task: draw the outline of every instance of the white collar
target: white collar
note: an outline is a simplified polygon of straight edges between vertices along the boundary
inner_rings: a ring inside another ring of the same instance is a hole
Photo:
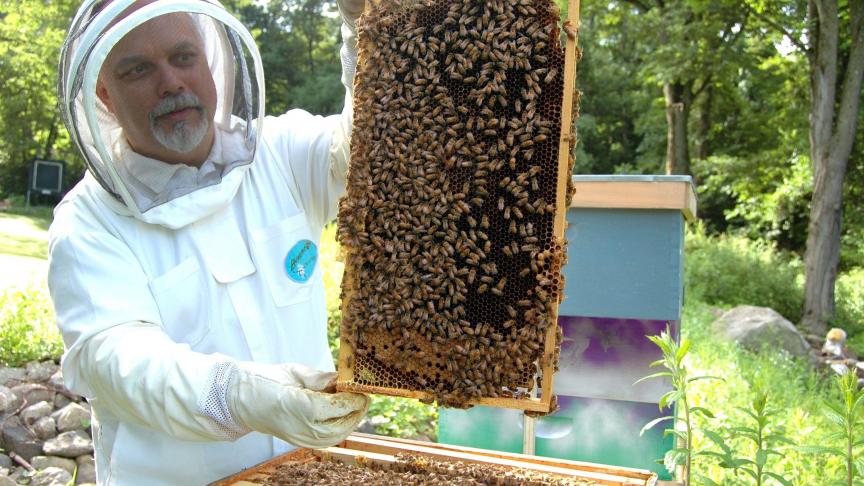
[[[225,134],[220,126],[216,125],[213,144],[205,162],[199,168],[179,163],[168,163],[142,155],[134,151],[122,133],[122,128],[116,129],[112,136],[115,142],[113,148],[114,159],[123,164],[130,175],[156,194],[162,193],[176,175],[185,180],[192,179],[199,179],[215,171],[222,171],[224,165],[232,160],[225,157],[233,153],[233,150],[223,150],[223,137],[228,134],[229,146],[233,138],[230,133]]]

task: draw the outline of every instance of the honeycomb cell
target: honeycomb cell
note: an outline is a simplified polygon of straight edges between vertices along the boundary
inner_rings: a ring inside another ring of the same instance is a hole
[[[557,9],[552,0],[381,0],[358,21],[359,61],[355,80],[354,127],[346,197],[340,202],[338,238],[345,251],[342,339],[352,347],[353,386],[360,391],[424,391],[444,405],[462,407],[479,398],[527,398],[540,371],[538,365],[555,308],[562,295],[563,241],[553,233],[556,208],[561,107],[564,97],[564,53],[558,40]]]

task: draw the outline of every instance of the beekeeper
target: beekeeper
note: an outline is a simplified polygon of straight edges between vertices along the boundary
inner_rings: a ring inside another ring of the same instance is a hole
[[[264,117],[264,82],[259,54],[250,33],[215,0],[86,0],[74,19],[61,54],[59,93],[65,124],[88,165],[86,177],[58,204],[50,231],[49,285],[66,348],[61,366],[68,389],[87,397],[92,407],[97,480],[101,484],[202,485],[298,447],[323,447],[337,443],[353,430],[366,412],[369,400],[363,395],[322,391],[335,375],[327,340],[324,290],[318,253],[323,225],[334,218],[345,183],[351,122],[351,90],[356,59],[353,23],[363,9],[363,0],[339,0],[344,43],[341,53],[346,100],[342,114],[323,118],[296,109],[277,117]]]

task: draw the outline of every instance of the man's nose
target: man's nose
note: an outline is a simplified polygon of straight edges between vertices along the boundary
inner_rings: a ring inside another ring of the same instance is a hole
[[[185,84],[177,71],[171,66],[161,68],[160,82],[158,88],[158,93],[160,97],[167,97],[176,96],[184,92],[185,88]]]

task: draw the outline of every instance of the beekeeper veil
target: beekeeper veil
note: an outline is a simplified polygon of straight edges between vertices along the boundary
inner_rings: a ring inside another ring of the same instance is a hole
[[[233,197],[255,153],[264,111],[263,75],[259,54],[250,33],[215,0],[85,0],[74,19],[61,53],[58,100],[66,126],[83,155],[93,178],[132,214],[147,222],[179,227],[223,207]]]

